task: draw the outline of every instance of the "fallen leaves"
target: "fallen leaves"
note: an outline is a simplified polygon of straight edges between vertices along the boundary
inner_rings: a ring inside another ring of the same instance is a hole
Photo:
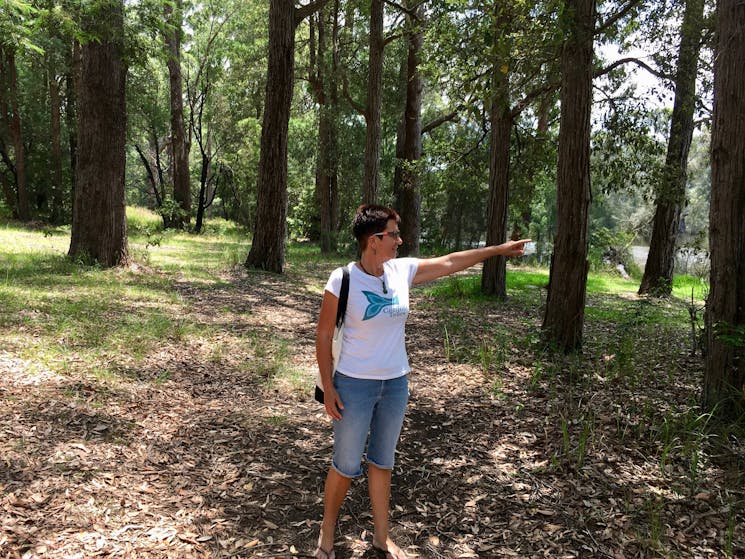
[[[121,377],[111,381],[92,379],[73,367],[68,377],[26,370],[34,363],[0,351],[0,557],[61,559],[95,557],[258,558],[307,556],[315,545],[321,516],[323,481],[330,462],[331,438],[328,422],[310,395],[276,389],[252,375],[253,363],[236,331],[285,336],[292,354],[289,361],[312,376],[313,315],[320,300],[306,294],[301,310],[286,278],[226,277],[226,288],[180,285],[191,319],[212,329],[210,338],[169,340],[134,366],[122,355]],[[573,384],[558,374],[538,378],[524,351],[507,351],[498,371],[485,374],[481,367],[444,360],[439,312],[421,305],[413,311],[408,330],[412,366],[410,407],[398,454],[392,489],[392,537],[413,556],[436,559],[462,557],[594,557],[633,558],[660,555],[709,558],[745,554],[742,486],[725,480],[726,471],[702,456],[700,478],[690,484],[691,459],[673,455],[662,468],[656,444],[648,410],[667,405],[685,408],[693,381],[650,379],[639,389],[603,373],[588,375],[597,385]],[[369,557],[372,521],[365,482],[353,484],[339,524],[338,543],[348,557]],[[499,324],[518,336],[531,326],[525,309],[492,305],[486,322],[477,307],[464,311],[464,320],[476,343],[489,336],[488,324]],[[605,367],[615,367],[621,356],[611,350],[598,352]],[[591,429],[581,461],[577,458],[585,426]],[[494,374],[499,374],[500,394],[493,391]],[[695,375],[697,371],[680,368],[680,375]]]

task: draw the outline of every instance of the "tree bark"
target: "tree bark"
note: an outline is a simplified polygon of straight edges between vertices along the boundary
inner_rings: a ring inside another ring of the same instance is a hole
[[[51,152],[52,202],[50,216],[51,223],[56,224],[63,222],[64,202],[61,136],[61,107],[59,86],[52,62],[48,61],[49,96],[50,100],[50,132]]]
[[[66,98],[65,111],[65,117],[68,134],[68,143],[70,155],[71,184],[70,188],[71,192],[70,197],[74,201],[76,188],[78,131],[77,130],[78,125],[77,114],[77,97],[76,92],[79,88],[80,74],[80,44],[75,40],[68,52],[68,72],[65,77],[65,94]]]
[[[268,71],[260,153],[257,201],[257,212],[252,244],[245,266],[281,273],[284,269],[287,203],[287,149],[289,120],[294,81],[295,11],[293,0],[272,0],[270,4],[269,21],[269,52]]]
[[[77,181],[75,194],[71,241],[69,252],[70,257],[94,261],[105,267],[125,265],[129,262],[127,243],[125,204],[125,159],[127,118],[125,89],[127,69],[123,59],[124,49],[123,0],[118,0],[101,5],[84,19],[83,30],[96,36],[98,40],[89,42],[82,47],[80,89],[78,93],[79,144],[78,148]]]
[[[23,221],[29,221],[31,217],[26,178],[25,148],[23,138],[23,127],[18,98],[17,70],[14,51],[8,48],[5,52],[6,62],[6,69],[8,76],[8,93],[11,114],[10,129],[14,151],[14,161],[18,218]]]
[[[269,14],[269,55],[264,114],[260,147],[256,217],[252,245],[245,266],[280,273],[284,271],[287,205],[287,159],[289,119],[294,82],[294,64],[295,30],[302,17],[308,17],[323,7],[327,0],[318,0],[296,10],[293,0],[271,0]]]
[[[383,38],[384,20],[384,0],[371,0],[371,8],[369,42],[369,60],[367,101],[365,114],[366,124],[366,138],[364,158],[364,177],[363,202],[367,204],[376,203],[379,189],[379,180],[381,132],[382,84],[384,42]]]
[[[191,198],[189,164],[189,145],[185,130],[183,99],[183,85],[181,69],[182,0],[175,0],[175,2],[165,4],[166,18],[172,28],[163,34],[167,52],[167,65],[169,73],[171,144],[171,157],[174,200],[179,204],[182,214],[175,219],[171,225],[181,230],[190,220],[190,216],[192,203]]]
[[[150,185],[156,200],[156,204],[159,208],[162,202],[160,195],[157,184],[156,185],[155,175],[153,172],[152,167],[141,147],[136,143],[134,143],[134,147],[138,154],[147,174]]]
[[[508,40],[511,29],[510,15],[500,0],[496,0],[494,6],[494,49],[495,55],[492,68],[492,94],[489,117],[491,129],[490,138],[489,203],[487,209],[487,223],[486,246],[502,244],[506,240],[509,194],[510,142],[513,119],[511,114],[509,77],[510,51]],[[506,299],[506,257],[498,256],[487,259],[484,263],[481,282],[482,293],[493,295],[502,300]]]
[[[200,186],[198,196],[198,202],[195,227],[195,233],[201,233],[203,225],[204,215],[207,208],[209,179],[209,171],[211,163],[211,158],[209,153],[210,149],[210,138],[208,131],[207,146],[207,150],[201,150],[200,181]]]
[[[501,71],[501,61],[493,68],[495,89],[492,99],[490,111],[491,130],[490,135],[490,150],[489,203],[487,209],[487,224],[486,245],[495,245],[505,243],[507,226],[510,155],[510,143],[512,124],[509,102],[509,89],[508,76]],[[506,287],[506,258],[502,256],[488,258],[484,263],[481,283],[482,291],[503,300],[507,298]]]
[[[319,12],[317,24],[317,50],[311,48],[312,58],[310,81],[316,94],[316,99],[319,105],[318,144],[315,185],[315,194],[319,209],[319,236],[321,253],[332,253],[336,248],[335,241],[339,218],[338,211],[338,145],[336,129],[336,115],[338,111],[339,99],[337,78],[338,74],[338,26],[339,0],[335,0],[333,8],[330,45],[324,12]],[[329,66],[329,49],[331,53],[331,63]]]
[[[694,126],[694,108],[696,97],[696,81],[703,23],[704,0],[687,0],[682,26],[675,84],[675,95],[666,160],[662,181],[658,190],[651,242],[647,261],[638,294],[649,294],[657,296],[669,296],[671,292],[681,213],[685,203],[688,157]]]
[[[590,118],[591,114],[594,0],[565,0],[567,24],[567,37],[561,56],[562,79],[561,94],[561,112],[558,155],[557,194],[557,231],[552,259],[546,309],[542,328],[547,341],[565,353],[581,349],[588,266],[587,258],[588,240],[588,214],[590,198]]]
[[[421,200],[419,166],[422,155],[422,117],[421,113],[423,92],[423,82],[419,69],[420,57],[424,39],[421,20],[422,4],[419,0],[408,0],[406,4],[408,24],[407,35],[408,45],[406,81],[406,100],[404,118],[403,167],[401,171],[401,187],[399,212],[402,218],[401,228],[403,243],[399,248],[399,253],[403,256],[419,256],[419,240],[421,233]]]
[[[15,170],[9,154],[7,144],[10,133],[9,125],[7,121],[8,111],[8,105],[6,85],[8,84],[7,70],[5,62],[5,53],[0,45],[0,158],[10,174],[15,178]],[[18,218],[16,194],[5,173],[0,169],[0,185],[7,204],[14,218]]]
[[[714,66],[714,105],[711,148],[710,258],[711,262],[710,292],[707,303],[706,324],[708,348],[703,388],[703,403],[706,408],[724,416],[740,417],[745,403],[745,220],[745,118],[745,90],[742,86],[742,62],[745,58],[745,4],[737,0],[719,0],[717,4],[717,42]]]

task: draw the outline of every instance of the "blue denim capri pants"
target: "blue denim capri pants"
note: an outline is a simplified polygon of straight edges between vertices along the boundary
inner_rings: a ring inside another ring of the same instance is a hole
[[[372,380],[352,378],[337,372],[334,376],[334,386],[343,404],[342,420],[333,422],[334,444],[333,467],[340,475],[349,478],[362,476],[361,466],[366,442],[367,446],[366,458],[368,463],[381,469],[392,470],[394,465],[394,454],[399,439],[409,395],[408,382],[408,374],[389,380]]]

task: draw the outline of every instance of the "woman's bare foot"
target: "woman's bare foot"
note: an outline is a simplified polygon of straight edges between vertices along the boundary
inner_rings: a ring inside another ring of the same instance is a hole
[[[324,537],[325,533],[321,529],[317,547],[313,555],[314,558],[319,559],[335,559],[335,554],[333,540],[333,534],[326,538]]]
[[[373,548],[385,557],[385,559],[408,559],[408,555],[389,538],[388,537],[385,544],[380,544],[373,539]]]

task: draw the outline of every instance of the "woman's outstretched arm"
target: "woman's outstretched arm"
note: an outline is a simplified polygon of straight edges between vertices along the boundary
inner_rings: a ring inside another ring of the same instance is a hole
[[[524,245],[532,240],[523,239],[515,241],[508,241],[502,244],[450,253],[443,256],[419,260],[417,272],[413,280],[414,284],[424,283],[463,270],[494,256],[522,256],[524,252]]]

